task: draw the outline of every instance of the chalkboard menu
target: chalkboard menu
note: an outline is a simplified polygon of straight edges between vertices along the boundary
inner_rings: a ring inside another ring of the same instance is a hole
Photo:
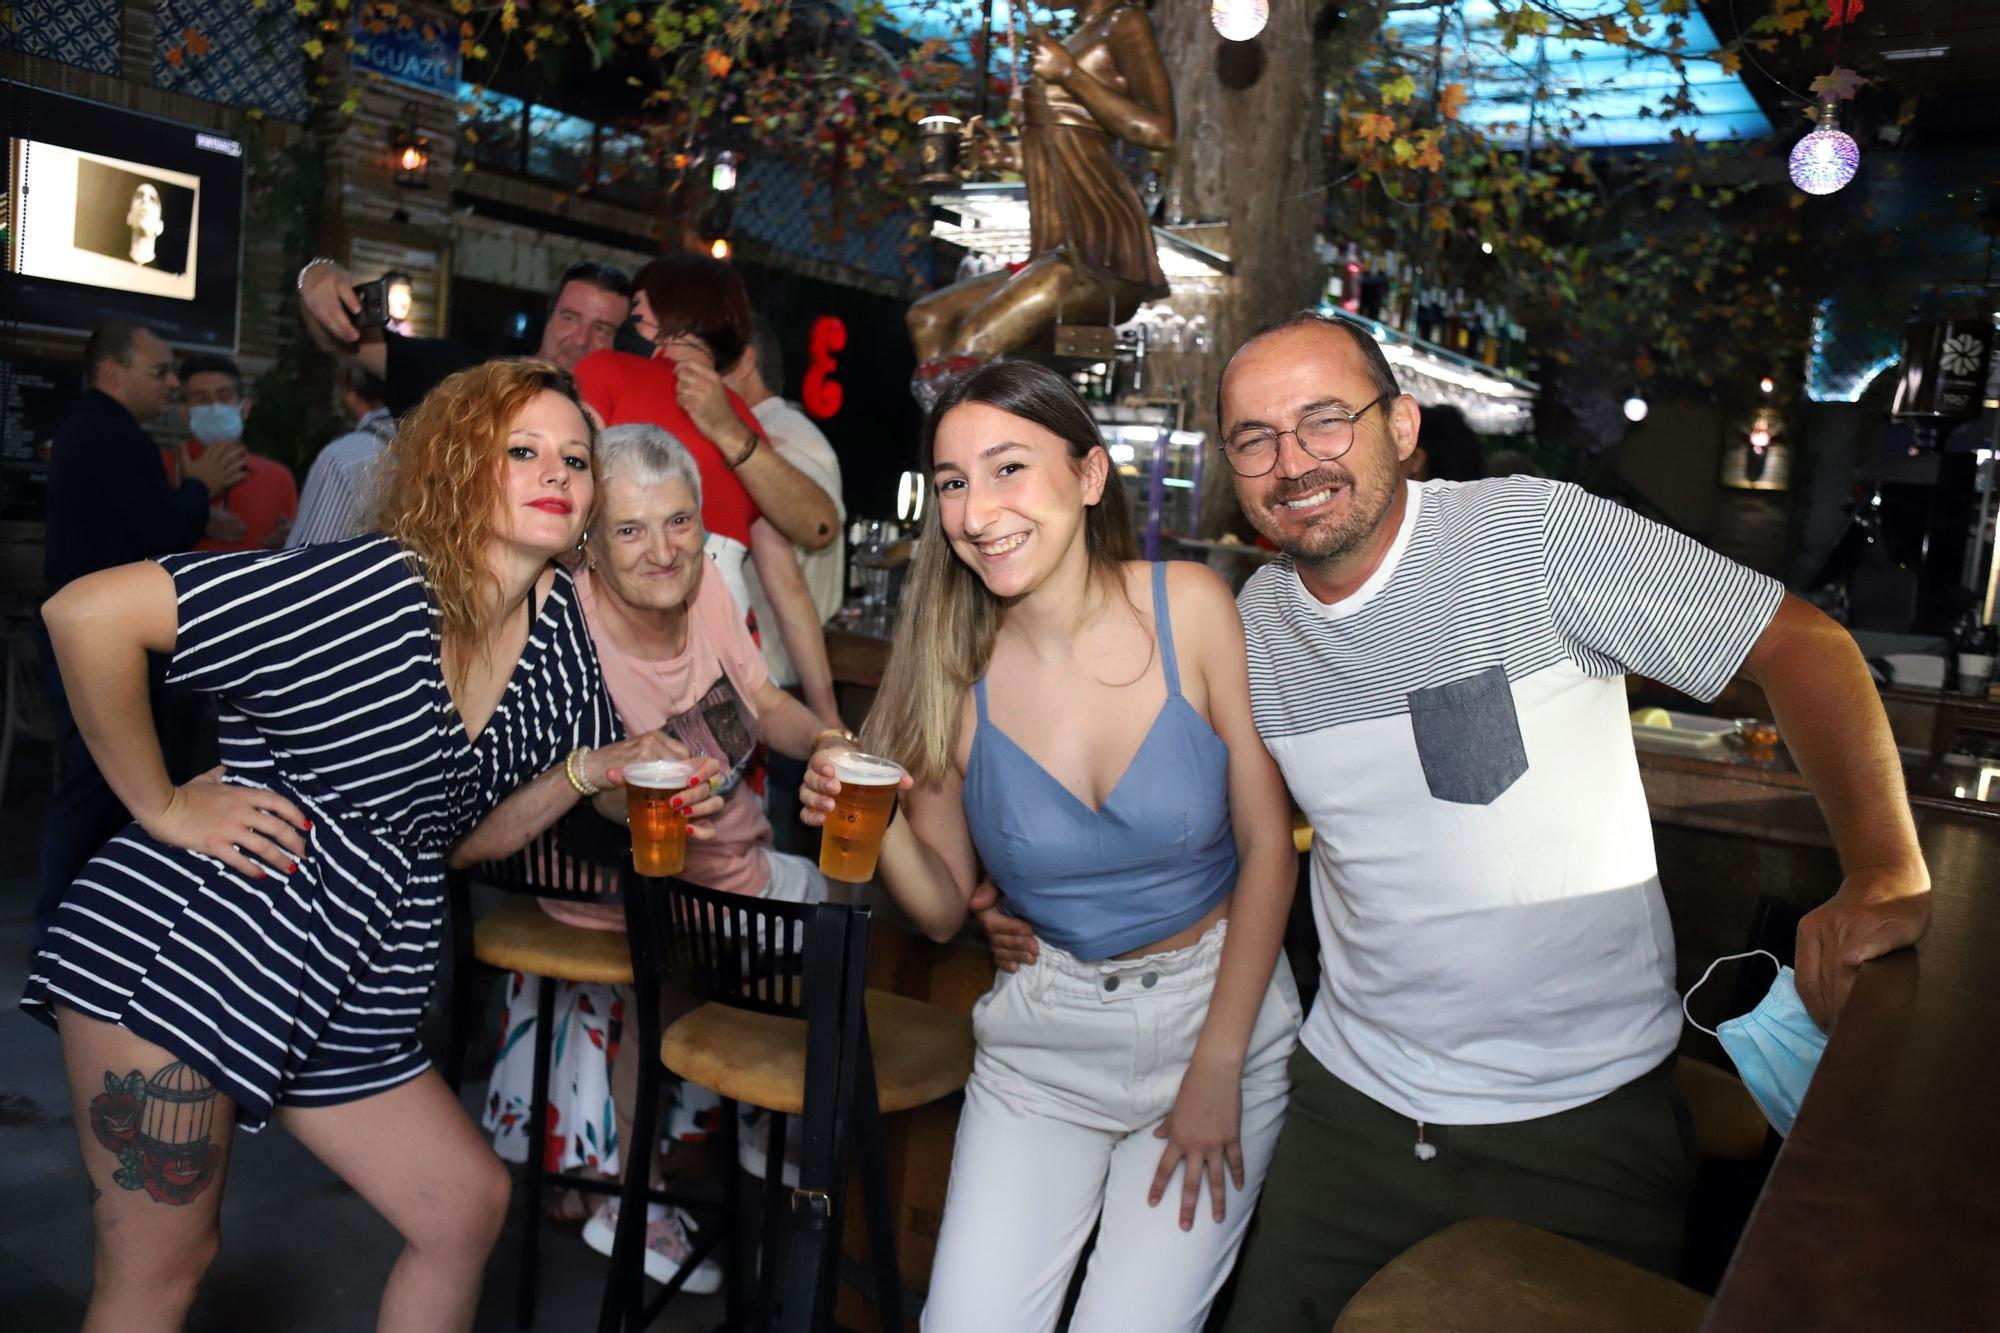
[[[82,391],[75,359],[18,357],[0,360],[0,519],[41,519],[43,515],[50,442],[55,430],[75,410]]]

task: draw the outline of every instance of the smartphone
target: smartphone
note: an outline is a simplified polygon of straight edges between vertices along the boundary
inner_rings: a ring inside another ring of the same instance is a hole
[[[357,285],[355,290],[361,308],[354,318],[355,325],[362,329],[383,327],[392,321],[407,320],[413,307],[413,285],[408,276],[400,273],[389,273],[371,282]]]

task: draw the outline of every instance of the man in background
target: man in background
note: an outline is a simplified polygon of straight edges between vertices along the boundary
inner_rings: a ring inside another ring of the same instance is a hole
[[[745,573],[752,609],[762,630],[761,645],[772,680],[799,698],[829,726],[841,726],[824,645],[823,626],[840,609],[845,586],[845,512],[839,461],[829,441],[806,415],[778,394],[785,382],[784,361],[775,328],[761,315],[752,317],[750,348],[722,380],[750,409],[781,456],[822,488],[832,500],[838,517],[832,542],[816,550],[794,544],[795,557],[817,619],[814,626],[786,626],[753,565]],[[798,786],[803,776],[804,764],[773,752],[770,759],[767,805],[780,850],[797,850],[787,842],[806,837],[797,819]],[[813,642],[801,651],[794,651],[794,640],[809,635]]]
[[[352,320],[362,307],[350,273],[332,259],[313,259],[298,275],[301,320],[309,335],[325,352],[352,358],[385,382],[385,406],[398,419],[448,375],[488,360],[489,354],[450,339],[408,337],[386,329],[359,329]],[[631,277],[612,265],[581,260],[564,272],[554,295],[535,355],[571,372],[586,355],[612,347],[617,332],[631,314]]]
[[[236,520],[212,517],[209,500],[246,476],[245,452],[239,441],[223,442],[195,457],[185,448],[178,452],[179,485],[171,482],[160,449],[141,424],[165,412],[180,384],[169,347],[149,330],[123,320],[100,326],[85,343],[85,393],[81,405],[53,436],[48,481],[44,577],[51,595],[78,578],[102,569],[191,548],[216,524]],[[59,780],[44,826],[34,948],[63,891],[92,855],[130,819],[98,771],[76,727],[47,636],[38,630],[39,666],[56,734]],[[190,779],[203,711],[193,697],[163,686],[163,660],[154,660],[149,677],[154,718],[174,782]]]
[[[395,423],[384,402],[386,388],[382,380],[357,362],[347,362],[340,371],[337,388],[342,407],[355,422],[355,429],[330,441],[315,458],[305,482],[296,521],[285,544],[289,547],[337,541],[366,532],[372,500],[372,470],[384,445],[394,435]]]
[[[283,547],[298,508],[298,490],[290,469],[274,460],[244,449],[245,477],[210,500],[238,520],[241,530],[233,535],[212,531],[196,545],[196,550],[227,551]],[[228,445],[241,447],[245,423],[253,405],[236,361],[215,353],[194,353],[183,360],[179,373],[183,398],[183,411],[193,442],[187,446],[187,457],[199,459],[207,449]]]

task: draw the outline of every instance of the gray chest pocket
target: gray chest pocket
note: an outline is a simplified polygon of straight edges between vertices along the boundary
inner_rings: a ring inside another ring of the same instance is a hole
[[[1528,764],[1509,683],[1504,668],[1496,665],[1459,680],[1411,692],[1408,701],[1416,746],[1431,795],[1439,800],[1470,805],[1488,805],[1506,791],[1527,771]]]

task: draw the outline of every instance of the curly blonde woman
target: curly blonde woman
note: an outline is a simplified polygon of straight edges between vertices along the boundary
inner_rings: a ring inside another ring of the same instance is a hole
[[[621,765],[662,752],[657,736],[621,743],[570,577],[551,560],[576,545],[593,502],[593,429],[566,373],[544,363],[506,360],[451,376],[410,415],[388,451],[382,533],[280,553],[179,554],[97,573],[69,584],[43,610],[80,729],[106,779],[135,818],[71,885],[31,971],[23,1006],[59,1029],[93,1202],[97,1268],[86,1330],[176,1329],[219,1246],[217,1219],[235,1124],[252,1133],[275,1118],[395,1225],[408,1243],[386,1280],[378,1328],[429,1332],[470,1328],[483,1264],[502,1222],[509,1179],[426,1059],[416,1037],[441,939],[445,865],[516,848],[587,795],[619,783]],[[221,768],[181,788],[169,783],[147,711],[146,653],[170,654],[169,681],[218,696]]]

